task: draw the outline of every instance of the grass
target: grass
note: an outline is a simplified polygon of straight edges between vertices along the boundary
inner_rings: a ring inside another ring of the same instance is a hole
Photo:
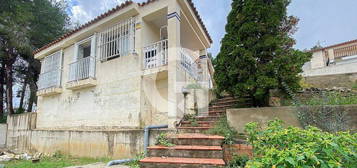
[[[55,154],[55,156],[51,157],[45,157],[41,159],[38,163],[32,163],[32,161],[22,160],[17,160],[6,162],[0,162],[0,164],[4,164],[6,168],[61,168],[71,166],[84,165],[94,163],[102,162],[106,163],[110,161],[112,159],[104,158],[96,158],[98,159],[92,158],[77,158],[69,156],[67,156],[59,154]]]

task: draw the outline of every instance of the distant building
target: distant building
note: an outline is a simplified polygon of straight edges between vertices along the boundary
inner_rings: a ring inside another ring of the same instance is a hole
[[[357,40],[352,40],[354,41],[350,41],[330,46],[319,49],[313,50],[313,55],[311,61],[305,64],[303,68],[304,71],[302,75],[305,77],[318,76],[345,74],[357,73]]]

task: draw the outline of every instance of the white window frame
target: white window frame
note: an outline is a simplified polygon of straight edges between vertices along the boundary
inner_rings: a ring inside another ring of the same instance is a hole
[[[61,85],[62,72],[63,56],[63,50],[62,50],[55,52],[50,55],[45,57],[41,62],[41,71],[40,78],[38,83],[38,87],[40,90],[43,89],[51,88],[56,87],[60,87]],[[55,67],[54,65],[54,61],[58,61],[58,62]],[[59,58],[54,59],[54,58],[58,53]],[[53,79],[53,76],[55,76],[55,79]],[[50,61],[52,62],[47,62]]]
[[[97,40],[97,35],[95,32],[95,34],[89,37],[74,44],[74,52],[73,59],[72,63],[69,64],[69,76],[68,82],[69,82],[86,79],[89,78],[95,78],[96,58],[97,53],[96,52],[97,44],[96,46]],[[79,46],[89,42],[90,42],[91,49],[90,54],[90,56],[85,58],[79,58]]]
[[[115,25],[106,29],[106,30],[99,33],[98,38],[98,44],[100,59],[103,62],[113,58],[130,55],[128,54],[135,52],[135,31],[136,19],[137,18],[133,17],[126,20],[122,21]]]

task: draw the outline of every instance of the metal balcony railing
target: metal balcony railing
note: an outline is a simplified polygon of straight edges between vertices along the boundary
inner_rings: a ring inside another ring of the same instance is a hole
[[[158,42],[157,42],[146,47],[145,46],[143,50],[144,52],[144,67],[145,69],[149,69],[158,67],[163,66],[168,64],[168,40],[163,40]]]
[[[82,58],[74,62],[69,65],[69,82],[81,80],[95,77],[95,58],[91,56],[90,57]]]

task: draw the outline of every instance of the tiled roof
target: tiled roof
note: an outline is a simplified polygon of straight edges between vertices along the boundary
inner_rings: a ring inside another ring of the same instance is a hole
[[[101,20],[126,7],[134,3],[130,0],[127,1],[98,16],[94,19],[63,35],[57,39],[51,42],[40,48],[35,50],[33,53],[35,54],[50,47],[55,44],[69,37],[77,32],[94,24]],[[193,0],[187,0],[189,3],[196,16],[200,23],[208,38],[211,43],[213,42],[211,37],[208,32],[197,10],[192,1]],[[156,1],[158,0],[148,0],[148,1],[141,3],[137,4],[141,7]]]
[[[200,23],[207,36],[209,39],[210,43],[214,42],[213,41],[208,31],[201,18],[193,2],[191,1],[193,0],[187,0],[189,3],[196,16]]]
[[[357,43],[357,39],[355,40],[353,40],[337,44],[333,45],[318,49],[312,51],[314,52],[323,50],[332,48],[339,47],[345,45],[352,44],[353,43]]]

